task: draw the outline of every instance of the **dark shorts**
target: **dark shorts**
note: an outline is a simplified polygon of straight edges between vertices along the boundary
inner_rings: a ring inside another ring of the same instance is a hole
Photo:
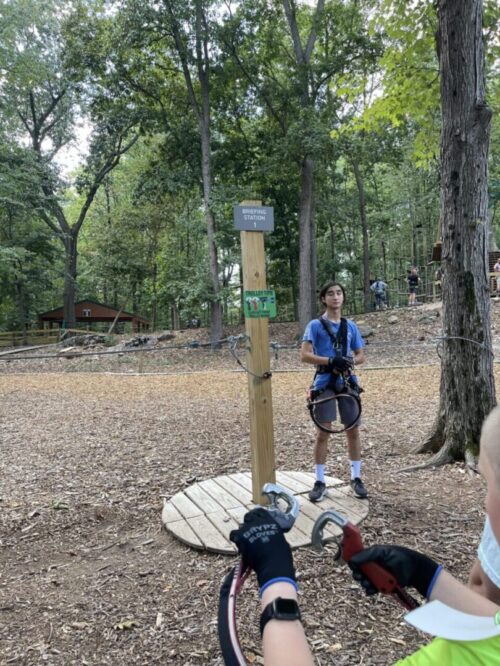
[[[336,404],[339,404],[340,419],[342,424],[351,424],[357,413],[357,406],[355,400],[348,398],[340,398],[337,400],[328,401],[317,406],[314,413],[317,420],[321,423],[329,423],[336,420],[337,416],[336,411]],[[318,399],[323,399],[335,395],[335,392],[328,388],[318,396]],[[360,416],[351,427],[359,426],[361,422]]]
[[[415,286],[410,286],[409,289],[409,293],[411,294],[415,294],[417,291],[417,287]]]

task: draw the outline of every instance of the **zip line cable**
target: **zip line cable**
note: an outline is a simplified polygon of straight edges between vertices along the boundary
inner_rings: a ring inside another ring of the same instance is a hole
[[[270,379],[273,373],[269,370],[260,375],[255,373],[245,366],[237,354],[238,344],[243,341],[250,342],[250,338],[245,334],[234,336],[228,336],[217,341],[204,343],[194,340],[184,345],[170,345],[160,348],[126,349],[86,352],[74,351],[71,347],[66,353],[64,349],[58,353],[48,354],[33,354],[17,356],[22,354],[22,350],[11,355],[0,356],[0,360],[5,362],[45,359],[65,359],[69,360],[87,357],[94,357],[143,353],[159,353],[183,349],[210,351],[217,345],[228,344],[227,349],[243,371],[259,379]],[[457,340],[475,345],[494,356],[493,349],[499,349],[499,345],[492,345],[491,349],[481,342],[462,336],[440,335],[418,343],[400,343],[368,342],[366,347],[379,350],[402,348],[419,348],[425,351],[434,346],[438,358],[442,360],[441,352],[443,343],[448,341]],[[280,351],[298,351],[301,341],[283,344],[273,340],[269,345],[270,349],[274,351],[274,359],[278,361]],[[273,369],[273,372],[285,372],[290,370]]]

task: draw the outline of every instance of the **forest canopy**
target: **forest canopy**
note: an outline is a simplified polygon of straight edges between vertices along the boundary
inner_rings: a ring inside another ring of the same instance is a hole
[[[230,3],[195,0],[43,2],[17,0],[1,2],[0,55],[0,330],[35,328],[38,313],[64,305],[67,325],[74,323],[74,301],[87,298],[144,315],[155,329],[186,325],[195,316],[212,328],[241,319],[240,242],[233,224],[233,205],[248,198],[274,207],[275,230],[266,236],[268,286],[276,291],[279,319],[303,321],[316,311],[317,285],[334,276],[346,285],[351,312],[372,307],[370,284],[377,276],[387,281],[392,304],[404,304],[407,270],[417,265],[428,296],[438,263],[431,263],[433,247],[440,238],[439,136],[441,128],[436,10],[431,2],[391,0],[320,0],[313,2],[254,0]],[[494,112],[499,108],[497,3],[484,2],[487,100]],[[498,158],[499,128],[493,113],[489,173],[490,249],[496,249],[500,180]]]

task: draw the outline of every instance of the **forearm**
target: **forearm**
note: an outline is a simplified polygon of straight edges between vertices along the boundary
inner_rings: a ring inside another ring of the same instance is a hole
[[[300,351],[300,359],[302,362],[314,365],[328,365],[328,357],[315,355],[312,343],[305,341],[302,344]]]
[[[485,616],[492,616],[500,610],[499,606],[469,588],[454,578],[451,574],[442,569],[431,591],[429,600],[438,600],[447,605],[453,608],[469,614]]]
[[[272,619],[265,625],[263,636],[263,649],[265,666],[303,666],[313,666],[313,659],[306,638],[302,624],[299,620],[289,621]],[[286,598],[297,600],[297,594],[295,589],[291,584],[280,582],[269,586],[264,591],[262,597],[262,610],[277,597]]]
[[[300,359],[303,363],[307,363],[313,365],[327,365],[328,363],[329,357],[323,356],[319,356],[311,352],[307,352],[305,353],[301,353]]]
[[[365,356],[364,349],[360,349],[356,351],[355,350],[353,358],[354,362],[354,365],[360,365],[364,363],[365,361]]]

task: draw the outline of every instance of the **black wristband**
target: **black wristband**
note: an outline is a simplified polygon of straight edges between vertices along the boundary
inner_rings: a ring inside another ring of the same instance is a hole
[[[297,620],[301,621],[301,616],[297,601],[292,599],[277,597],[265,607],[260,618],[260,627],[261,637],[262,637],[266,623],[272,619],[284,621],[293,621]]]

